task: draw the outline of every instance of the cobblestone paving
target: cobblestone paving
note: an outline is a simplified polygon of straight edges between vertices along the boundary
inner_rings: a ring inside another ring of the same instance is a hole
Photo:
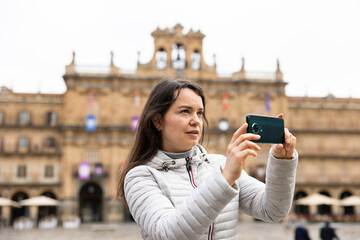
[[[60,227],[53,229],[41,229],[19,230],[15,230],[11,228],[4,228],[0,229],[0,240],[101,240],[126,240],[141,239],[139,227],[134,223],[124,223],[120,224],[83,224],[77,229],[64,229]],[[293,239],[293,230],[285,232],[281,223],[275,224],[257,222],[251,223],[240,223],[238,227],[238,232],[239,240],[289,240]],[[345,224],[335,223],[331,225],[336,227],[336,232],[341,240],[355,240],[360,239],[360,223],[349,223]],[[316,240],[319,239],[319,230],[320,224],[308,224],[307,226],[310,232],[310,236],[312,240]]]

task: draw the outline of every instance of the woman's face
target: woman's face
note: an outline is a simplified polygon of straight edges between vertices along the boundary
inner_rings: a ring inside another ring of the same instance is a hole
[[[180,89],[180,93],[177,99],[165,114],[163,119],[161,119],[157,127],[161,131],[162,137],[162,150],[168,152],[176,153],[188,151],[189,150],[198,143],[201,137],[203,126],[203,113],[204,109],[202,100],[200,96],[192,90],[188,88]]]

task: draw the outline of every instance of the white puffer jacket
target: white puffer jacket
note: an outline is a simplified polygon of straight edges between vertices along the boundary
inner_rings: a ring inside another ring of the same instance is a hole
[[[171,159],[161,151],[147,164],[133,168],[126,176],[124,185],[125,189],[125,196],[131,213],[135,220],[140,226],[143,239],[237,239],[238,210],[263,221],[274,222],[282,220],[288,213],[291,206],[295,184],[295,176],[298,157],[296,151],[292,160],[276,159],[270,154],[267,166],[266,177],[266,185],[252,177],[243,171],[240,178],[231,187],[221,173],[220,167],[224,167],[226,159],[224,155],[207,154],[200,144],[193,149],[195,153],[192,158],[182,159]]]

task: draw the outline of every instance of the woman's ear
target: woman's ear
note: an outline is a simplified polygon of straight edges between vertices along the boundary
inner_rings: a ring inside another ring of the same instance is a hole
[[[157,129],[159,131],[163,130],[162,129],[162,118],[161,114],[157,113],[152,119],[152,121],[154,125]]]

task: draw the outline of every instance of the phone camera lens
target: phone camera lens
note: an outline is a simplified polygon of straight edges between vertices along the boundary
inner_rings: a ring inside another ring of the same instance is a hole
[[[259,125],[256,123],[255,122],[252,126],[253,133],[259,133]]]

